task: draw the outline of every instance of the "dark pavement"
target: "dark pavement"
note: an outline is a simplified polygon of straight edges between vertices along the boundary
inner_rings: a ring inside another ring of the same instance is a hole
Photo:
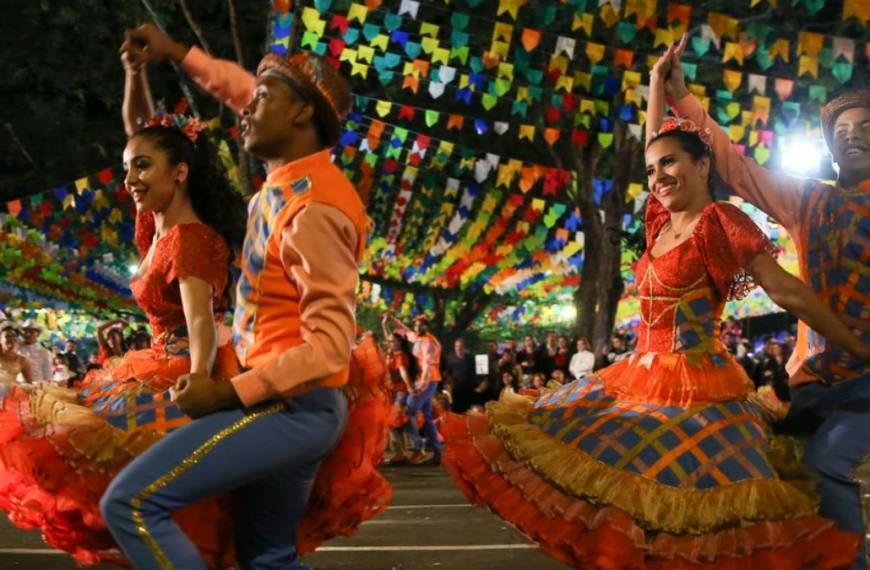
[[[354,537],[333,540],[304,560],[316,570],[352,569],[357,570],[417,570],[428,569],[463,570],[554,570],[567,568],[537,551],[520,533],[490,513],[470,506],[442,469],[434,467],[402,467],[383,470],[394,484],[394,495],[391,507],[379,517],[365,524]],[[0,570],[71,570],[77,567],[67,555],[51,550],[41,542],[38,533],[23,531],[11,525],[4,517],[0,518]],[[106,570],[115,566],[100,566],[93,569]]]

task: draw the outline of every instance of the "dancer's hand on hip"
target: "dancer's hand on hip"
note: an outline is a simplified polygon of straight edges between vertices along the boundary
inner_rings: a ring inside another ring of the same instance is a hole
[[[225,381],[215,381],[203,374],[188,374],[180,377],[175,386],[175,400],[179,407],[188,415],[193,418],[198,418],[222,410],[242,406],[240,401],[231,382]]]

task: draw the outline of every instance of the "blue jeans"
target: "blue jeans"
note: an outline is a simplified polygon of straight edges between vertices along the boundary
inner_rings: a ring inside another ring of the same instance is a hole
[[[853,475],[855,468],[869,457],[870,449],[870,408],[867,404],[870,399],[870,377],[863,377],[831,387],[816,382],[795,388],[791,391],[791,414],[798,414],[808,410],[823,420],[808,440],[805,455],[805,462],[819,474],[818,490],[820,497],[820,514],[834,521],[841,530],[865,535],[865,526],[859,486]],[[865,545],[856,561],[856,568],[865,568]]]
[[[406,404],[408,422],[405,428],[410,440],[412,451],[420,451],[422,447],[422,441],[418,431],[416,419],[418,412],[422,411],[424,420],[424,431],[426,439],[438,455],[442,455],[443,447],[438,438],[438,433],[433,421],[433,396],[440,384],[436,382],[430,382],[424,391],[419,394],[412,394],[407,397]]]
[[[268,403],[248,409],[221,411],[195,420],[169,434],[124,468],[112,482],[102,498],[101,509],[109,530],[137,569],[163,569],[206,570],[206,566],[194,545],[171,519],[172,512],[192,502],[231,491],[237,492],[240,508],[236,520],[236,557],[242,569],[305,569],[296,552],[296,527],[301,519],[320,463],[340,439],[347,419],[347,402],[339,389],[321,388],[286,401]]]

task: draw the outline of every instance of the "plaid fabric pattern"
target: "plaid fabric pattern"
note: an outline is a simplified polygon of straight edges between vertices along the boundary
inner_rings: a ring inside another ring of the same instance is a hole
[[[675,351],[702,350],[714,351],[714,340],[718,337],[719,317],[722,308],[720,304],[713,301],[714,293],[708,286],[690,291],[681,297],[675,309],[674,321],[676,329],[676,340]]]
[[[810,202],[806,209],[810,218],[807,224],[806,263],[809,284],[822,298],[827,299],[830,307],[850,329],[860,334],[864,341],[870,341],[870,229],[870,192],[845,193],[820,183],[807,196]],[[866,364],[850,355],[838,346],[827,343],[825,338],[810,330],[807,338],[811,355],[806,362],[809,369],[832,382],[851,379],[866,373]]]
[[[529,422],[553,437],[610,466],[680,489],[709,489],[745,480],[775,478],[775,473],[762,450],[770,433],[754,408],[742,401],[703,404],[687,408],[617,401],[604,392],[603,381],[594,375],[571,383],[539,400],[529,418]]]
[[[158,433],[165,434],[187,423],[189,419],[171,399],[169,391],[156,392],[134,381],[130,381],[119,384],[115,383],[106,384],[89,391],[83,391],[79,396],[80,401],[89,406],[97,413],[105,417],[106,421],[118,429],[129,431],[138,429],[152,430]]]
[[[268,241],[274,230],[274,223],[279,214],[287,204],[289,196],[307,191],[311,185],[311,178],[305,177],[289,184],[290,194],[284,185],[266,186],[249,203],[249,214],[247,230],[243,248],[241,272],[237,287],[236,305],[233,322],[232,340],[239,358],[244,362],[248,347],[254,342],[254,327],[258,306],[258,289],[259,277],[265,265]]]

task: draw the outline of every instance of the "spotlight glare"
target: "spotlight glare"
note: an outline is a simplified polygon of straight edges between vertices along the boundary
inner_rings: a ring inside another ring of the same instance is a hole
[[[817,174],[820,170],[821,161],[825,154],[825,147],[820,139],[812,139],[795,135],[782,137],[780,166],[785,172],[802,176]]]

